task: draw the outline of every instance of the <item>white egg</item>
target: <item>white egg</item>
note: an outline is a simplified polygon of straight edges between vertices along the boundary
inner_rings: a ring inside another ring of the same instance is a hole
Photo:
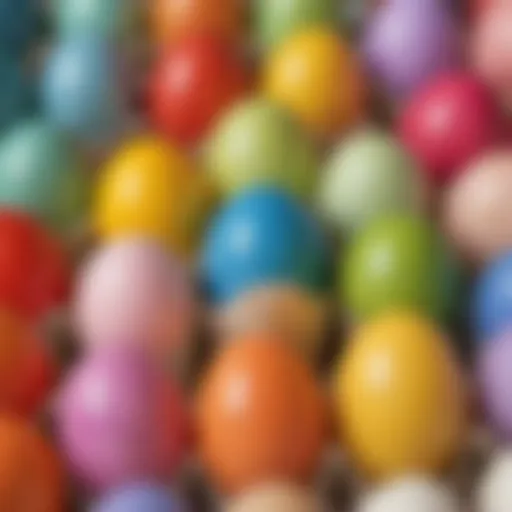
[[[289,484],[274,483],[255,488],[241,495],[235,499],[225,508],[225,512],[324,512],[321,504],[314,494],[308,490]]]
[[[484,474],[477,490],[477,512],[510,512],[512,509],[512,451],[505,451],[498,454],[491,462]]]
[[[395,481],[369,493],[361,500],[356,512],[458,512],[458,505],[454,494],[446,487],[432,479],[418,476],[419,477],[410,477]]]

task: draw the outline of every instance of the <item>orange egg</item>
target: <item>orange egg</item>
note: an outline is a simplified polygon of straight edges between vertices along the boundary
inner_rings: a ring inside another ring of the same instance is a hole
[[[235,493],[257,484],[272,480],[291,480],[300,483],[307,481],[317,468],[327,435],[327,414],[324,399],[309,367],[289,348],[275,339],[257,336],[240,340],[224,350],[208,371],[199,396],[198,411],[198,441],[203,462],[214,483],[224,492]]]
[[[243,21],[245,0],[153,0],[151,15],[151,21],[154,37],[159,44],[164,44],[177,41],[187,36],[204,33],[229,39],[236,39],[241,32]]]
[[[62,512],[64,508],[64,491],[63,480],[60,463],[53,449],[46,442],[36,429],[20,420],[9,416],[0,416],[0,510],[7,512]]]

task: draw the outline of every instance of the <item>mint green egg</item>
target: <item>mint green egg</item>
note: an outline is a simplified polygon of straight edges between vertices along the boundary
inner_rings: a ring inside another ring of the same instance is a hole
[[[285,110],[264,99],[250,99],[234,107],[219,123],[205,147],[205,167],[211,175],[213,181],[224,195],[231,196],[253,186],[262,185],[274,186],[285,190],[301,198],[310,198],[316,185],[319,163],[316,148],[301,128]]]
[[[54,17],[59,35],[63,37],[74,37],[88,35],[104,37],[116,37],[124,35],[135,25],[136,11],[136,1],[132,0],[53,0]]]
[[[345,237],[350,236],[375,218],[393,213],[419,213],[424,209],[426,200],[426,185],[423,175],[411,157],[393,137],[378,130],[369,129],[359,132],[345,140],[336,148],[330,157],[322,174],[317,201],[317,206],[322,216],[335,231]]]
[[[341,301],[354,321],[364,321],[389,310],[400,309],[412,310],[437,321],[449,321],[458,310],[462,280],[462,272],[450,248],[442,236],[429,221],[416,216],[400,215],[392,215],[372,222],[352,239],[341,256],[339,263],[339,277],[338,288]]]
[[[66,137],[43,120],[29,120],[17,125],[0,140],[0,206],[18,208],[34,216],[50,228],[64,234],[72,231],[85,219],[88,195],[88,183],[80,161]]]
[[[258,42],[263,49],[267,50],[279,44],[289,37],[306,28],[319,25],[336,28],[338,21],[339,4],[337,0],[258,0],[254,2],[255,16],[255,24]]]

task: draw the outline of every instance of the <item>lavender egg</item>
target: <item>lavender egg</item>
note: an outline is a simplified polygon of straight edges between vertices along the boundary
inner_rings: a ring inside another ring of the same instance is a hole
[[[435,76],[457,67],[460,55],[458,29],[450,9],[440,0],[389,0],[373,10],[363,30],[362,52],[365,65],[369,74],[383,86],[386,92],[395,99],[404,99]]]

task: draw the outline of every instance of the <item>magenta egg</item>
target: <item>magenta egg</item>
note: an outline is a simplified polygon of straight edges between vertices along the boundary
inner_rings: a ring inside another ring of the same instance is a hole
[[[79,274],[74,303],[75,322],[79,337],[88,348],[118,343],[139,345],[159,354],[185,344],[191,336],[194,312],[194,295],[188,273],[181,263],[157,244],[146,240],[135,240],[118,241],[100,248],[86,263]]]
[[[182,462],[189,440],[188,420],[181,392],[160,371],[155,364],[140,348],[116,346],[91,353],[71,372],[57,400],[56,425],[59,442],[72,474],[85,486],[103,491],[135,482],[170,478]]]
[[[398,129],[401,140],[430,176],[437,183],[443,183],[459,172],[476,156],[503,139],[505,130],[505,123],[500,109],[490,89],[479,80],[468,73],[448,73],[430,82],[413,96],[406,105],[399,119]]]

